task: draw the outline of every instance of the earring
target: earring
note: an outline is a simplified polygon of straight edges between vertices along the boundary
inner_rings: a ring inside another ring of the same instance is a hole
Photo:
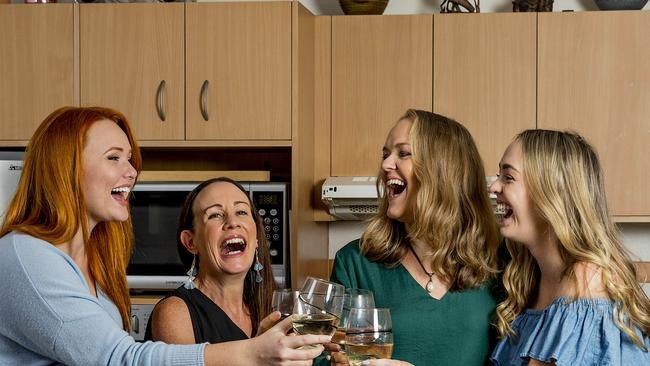
[[[260,263],[258,254],[258,250],[256,247],[255,252],[255,264],[253,265],[253,269],[256,273],[255,278],[255,282],[258,283],[262,282],[263,278],[261,274],[261,270],[265,267]]]
[[[188,276],[187,280],[184,282],[183,287],[186,289],[191,290],[196,288],[195,283],[194,285],[194,280],[198,274],[198,270],[196,267],[196,255],[194,255],[192,263],[190,268],[186,273]]]

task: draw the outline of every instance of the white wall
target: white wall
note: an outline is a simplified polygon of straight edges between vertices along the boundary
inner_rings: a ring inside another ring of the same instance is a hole
[[[440,4],[443,0],[390,0],[384,14],[409,14],[438,13],[440,10]],[[317,15],[341,15],[343,14],[337,0],[298,0],[313,13]],[[576,11],[589,11],[598,10],[593,0],[554,0],[553,11],[573,10]],[[481,12],[512,12],[512,0],[480,0]],[[650,10],[650,4],[646,4],[643,10]]]

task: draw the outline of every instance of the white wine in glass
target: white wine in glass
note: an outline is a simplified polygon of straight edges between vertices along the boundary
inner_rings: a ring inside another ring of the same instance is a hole
[[[336,330],[343,307],[344,293],[344,286],[317,278],[308,277],[299,294],[298,299],[295,304],[292,317],[293,321],[293,327],[296,333],[302,335],[306,334],[327,335],[333,335]]]
[[[393,345],[392,324],[389,309],[382,308],[364,309],[354,308],[350,310],[345,339],[346,343],[346,351],[351,366],[357,366],[361,365],[362,361],[372,359],[389,359],[392,357]]]
[[[355,308],[375,308],[373,292],[365,289],[347,288],[346,287],[344,295],[344,301],[343,308],[337,330],[336,331],[332,338],[332,342],[338,344],[342,350],[345,350],[345,336],[350,309]]]

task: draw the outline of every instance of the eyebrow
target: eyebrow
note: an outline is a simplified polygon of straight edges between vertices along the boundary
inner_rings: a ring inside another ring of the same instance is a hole
[[[508,169],[513,170],[519,173],[519,170],[518,170],[513,166],[512,165],[507,163],[502,163],[504,164],[499,164],[499,168],[503,170],[504,170]]]
[[[401,147],[406,146],[411,144],[408,142],[402,142],[400,143],[395,144],[395,147]],[[382,151],[389,151],[390,149],[389,147],[385,146],[382,149]]]
[[[124,148],[115,146],[116,147],[111,147],[104,152],[104,154],[105,154],[113,150],[117,150],[123,152],[126,150]],[[131,153],[131,149],[130,148],[128,152]]]
[[[225,207],[221,204],[217,203],[206,207],[200,211],[204,214],[211,208],[218,207],[216,208],[221,208]],[[244,204],[250,207],[249,203],[245,201],[235,201],[233,205]]]

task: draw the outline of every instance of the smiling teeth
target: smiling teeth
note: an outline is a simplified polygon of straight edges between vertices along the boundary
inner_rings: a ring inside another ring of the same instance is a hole
[[[507,205],[503,203],[498,203],[495,208],[494,210],[495,214],[502,215],[504,215],[510,207]]]
[[[399,186],[404,186],[405,184],[404,182],[398,179],[390,179],[385,183],[390,186],[394,185]]]
[[[132,190],[128,187],[121,187],[117,188],[114,188],[110,191],[113,192],[123,192],[128,193]]]
[[[246,242],[241,238],[231,238],[233,239],[228,239],[225,244],[243,244]]]

